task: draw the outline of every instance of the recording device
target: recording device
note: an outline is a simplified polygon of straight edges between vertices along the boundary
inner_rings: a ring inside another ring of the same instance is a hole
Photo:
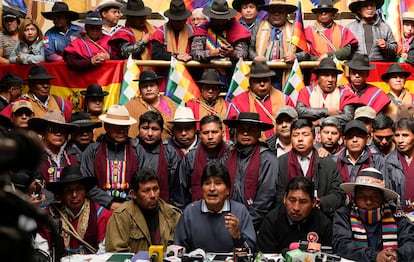
[[[250,248],[246,247],[242,247],[244,248],[235,248],[233,252],[233,261],[236,262],[247,262],[251,260],[252,256],[252,255],[250,252]]]
[[[320,243],[304,241],[300,241],[296,242],[292,242],[289,246],[289,250],[292,250],[299,249],[303,251],[320,251],[321,249],[321,245]]]
[[[162,245],[151,245],[149,248],[149,258],[150,262],[162,262],[163,260],[163,256],[164,246]]]
[[[169,257],[173,256],[178,257],[183,257],[183,256],[185,252],[186,251],[184,247],[177,245],[168,245],[166,251],[166,256]]]

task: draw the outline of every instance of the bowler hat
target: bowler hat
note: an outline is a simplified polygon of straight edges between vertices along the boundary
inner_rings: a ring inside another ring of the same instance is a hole
[[[209,17],[209,18],[218,19],[229,19],[234,17],[237,15],[237,11],[234,9],[228,7],[228,4],[226,0],[213,0],[213,1],[210,7],[207,7],[203,8],[203,14]]]
[[[252,3],[256,5],[258,10],[258,7],[264,5],[265,3],[265,1],[263,0],[234,0],[232,3],[232,7],[239,12],[241,12],[241,8],[243,4],[247,4]]]
[[[349,7],[349,10],[354,13],[358,13],[362,4],[368,2],[374,2],[376,5],[376,9],[377,9],[381,8],[384,3],[384,0],[358,0],[351,2],[348,7]]]
[[[54,193],[54,194],[61,193],[66,185],[71,184],[69,183],[77,182],[83,184],[85,187],[87,193],[93,186],[97,184],[96,178],[91,176],[83,176],[81,172],[81,170],[79,166],[71,165],[67,165],[69,166],[64,167],[61,172],[60,175],[55,182],[50,182],[46,184],[46,189]]]
[[[172,0],[170,4],[170,8],[164,12],[164,16],[168,17],[171,20],[185,20],[192,15],[191,11],[187,9],[183,1],[184,0]]]
[[[70,21],[73,21],[79,19],[79,13],[72,11],[70,11],[68,5],[64,2],[55,2],[53,6],[51,11],[47,12],[41,12],[44,18],[48,19],[49,20],[53,20],[53,15],[59,13],[67,14],[69,18]]]
[[[337,68],[335,62],[329,57],[325,57],[327,58],[322,59],[316,69],[313,69],[313,73],[318,74],[322,72],[331,71],[329,72],[333,71],[337,73],[338,74],[343,73],[343,71],[338,69]]]
[[[151,8],[144,6],[144,4],[142,0],[129,0],[126,6],[121,8],[121,12],[125,15],[128,16],[145,16],[151,14],[152,10]]]
[[[242,124],[253,124],[257,125],[260,131],[264,131],[272,129],[275,125],[271,124],[260,121],[260,117],[258,113],[252,112],[241,112],[238,117],[237,119],[227,119],[223,120],[224,124],[231,128],[236,128],[237,125]]]
[[[366,71],[370,70],[375,69],[375,65],[374,64],[370,64],[369,58],[367,54],[357,53],[355,53],[350,61],[345,62],[344,64],[350,68],[350,69]]]
[[[182,106],[179,106],[176,110],[174,114],[174,117],[172,121],[168,121],[168,122],[173,124],[188,123],[194,123],[199,121],[195,119],[194,114],[191,108]]]
[[[51,125],[61,127],[68,131],[68,133],[71,133],[79,129],[77,125],[66,123],[64,116],[62,112],[58,110],[50,110],[45,113],[44,118],[36,117],[29,119],[28,124],[29,129],[30,129],[40,134],[44,132],[45,132],[47,126]]]
[[[408,78],[411,74],[412,73],[408,71],[404,71],[401,67],[399,63],[394,63],[390,65],[387,70],[381,77],[381,79],[385,82],[386,82],[394,75],[401,75],[406,78]]]
[[[102,18],[99,12],[97,11],[89,11],[84,19],[79,20],[79,23],[82,23],[86,25],[99,25],[108,24],[108,22],[102,20]]]
[[[139,85],[140,85],[144,82],[153,81],[157,81],[158,79],[162,79],[163,77],[158,76],[154,71],[150,70],[146,70],[140,73],[139,79],[132,80],[135,81],[139,81]]]
[[[267,61],[253,61],[250,66],[250,72],[246,75],[249,76],[251,78],[261,78],[274,76],[276,73],[269,68],[266,62]]]
[[[320,0],[319,3],[316,8],[311,9],[312,13],[330,12],[337,13],[338,11],[338,9],[333,7],[333,1],[331,0]]]
[[[80,129],[97,128],[101,127],[103,123],[99,122],[92,121],[88,113],[83,111],[81,111],[79,112],[72,113],[72,115],[70,119],[70,123],[73,124],[78,125]]]
[[[102,122],[114,125],[125,126],[129,126],[138,122],[135,118],[131,117],[128,111],[125,106],[119,105],[113,105],[108,109],[107,113],[100,115],[99,118]]]
[[[358,129],[362,131],[367,135],[368,135],[368,131],[365,125],[362,121],[354,119],[347,123],[344,129],[344,135],[346,135],[353,129]]]
[[[87,88],[87,90],[85,91],[80,91],[80,94],[86,97],[103,97],[108,95],[110,93],[106,91],[103,91],[101,86],[98,84],[90,84]]]
[[[29,70],[29,74],[27,79],[25,79],[26,81],[33,80],[46,80],[55,79],[55,77],[48,74],[47,70],[44,65],[33,65]]]
[[[355,182],[351,183],[343,183],[339,185],[341,189],[348,193],[354,193],[357,186],[363,186],[375,188],[381,190],[384,194],[385,200],[396,199],[400,196],[395,192],[385,187],[384,179],[382,173],[378,170],[372,167],[362,169],[358,176],[355,178]]]
[[[260,11],[261,10],[265,10],[268,11],[270,6],[276,6],[280,8],[284,8],[287,12],[289,14],[295,12],[298,8],[294,5],[286,3],[286,1],[284,0],[270,0],[268,4],[267,5],[263,5],[259,6]]]
[[[206,69],[202,76],[201,80],[195,82],[199,83],[197,84],[206,85],[216,85],[223,86],[224,84],[224,83],[220,81],[220,77],[218,72],[214,69],[213,68],[209,68],[207,69]]]

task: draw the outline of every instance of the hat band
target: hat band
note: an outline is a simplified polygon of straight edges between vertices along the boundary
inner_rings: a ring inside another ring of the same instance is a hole
[[[84,20],[89,21],[101,21],[101,18],[92,17],[88,17]]]
[[[371,185],[378,186],[384,188],[385,188],[385,185],[383,180],[372,177],[361,175],[356,177],[356,184],[359,185],[367,185],[367,186]]]
[[[80,123],[89,123],[94,121],[92,121],[87,119],[83,119],[81,120],[77,120],[70,123],[73,123],[75,124]]]
[[[128,116],[124,116],[109,114],[107,114],[107,118],[119,120],[130,120],[130,117]]]
[[[218,11],[211,9],[211,13],[218,15],[225,15],[229,13],[229,10],[225,11],[221,12],[223,11]]]

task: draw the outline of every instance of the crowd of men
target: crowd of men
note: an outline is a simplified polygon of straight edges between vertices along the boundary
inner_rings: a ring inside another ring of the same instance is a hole
[[[331,246],[338,255],[358,261],[410,261],[414,255],[414,226],[408,218],[414,210],[414,96],[404,84],[412,72],[404,70],[399,63],[391,63],[382,79],[390,88],[389,94],[365,81],[375,66],[370,61],[395,61],[397,46],[389,28],[375,13],[383,1],[353,1],[348,8],[357,15],[356,21],[344,27],[332,21],[337,10],[331,1],[321,0],[313,10],[317,20],[305,30],[311,52],[307,53],[289,44],[293,26],[286,18],[298,8],[281,0],[260,1],[250,0],[233,0],[233,10],[225,0],[213,0],[210,6],[192,14],[181,0],[173,0],[164,15],[170,20],[159,29],[145,21],[151,10],[139,0],[125,2],[105,1],[82,20],[85,30],[70,23],[79,17],[63,2],[55,2],[51,12],[42,13],[45,18],[53,20],[55,26],[46,33],[45,59],[49,61],[66,61],[70,68],[85,69],[102,64],[109,59],[125,59],[131,54],[135,59],[192,60],[207,62],[217,59],[235,61],[240,57],[253,60],[248,75],[250,88],[228,102],[218,95],[228,81],[228,72],[212,68],[206,69],[197,82],[201,96],[177,107],[170,98],[160,94],[160,88],[166,79],[163,71],[144,69],[138,78],[140,94],[125,105],[112,105],[104,112],[103,103],[108,94],[100,85],[92,83],[81,93],[85,99],[85,109],[80,112],[72,112],[72,102],[50,93],[50,85],[54,78],[42,64],[32,65],[26,80],[9,73],[0,80],[0,151],[13,157],[23,141],[30,140],[33,151],[40,153],[23,165],[16,159],[2,166],[1,185],[42,209],[61,227],[57,237],[50,222],[40,215],[33,217],[38,227],[24,227],[17,219],[1,218],[0,222],[28,233],[33,254],[47,256],[109,252],[136,252],[147,249],[152,245],[183,245],[189,252],[199,247],[208,252],[231,252],[234,248],[247,247],[254,251],[277,253],[286,251],[291,243],[303,240]],[[286,80],[282,71],[270,69],[266,61],[292,61],[296,60],[319,60],[310,84],[300,91],[296,101],[280,92]],[[335,64],[333,57],[347,60],[349,85],[338,85],[338,75],[343,73]],[[2,14],[3,28],[20,23],[16,13],[7,9]],[[409,42],[400,57],[410,62]],[[267,19],[261,21],[256,17],[259,10],[267,10]],[[121,13],[126,16],[125,27],[118,24]],[[408,25],[414,20],[414,15],[404,14]],[[196,26],[185,23],[191,17],[191,21],[204,21]],[[22,95],[25,81],[30,89]],[[1,45],[0,55],[4,57],[6,49]],[[237,10],[243,17],[236,21]]]

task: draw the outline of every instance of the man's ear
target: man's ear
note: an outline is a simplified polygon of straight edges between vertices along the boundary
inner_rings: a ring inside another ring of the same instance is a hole
[[[284,206],[285,205],[287,194],[288,193],[284,193],[283,202]]]
[[[129,193],[132,199],[136,199],[136,191],[132,189],[129,191]]]

